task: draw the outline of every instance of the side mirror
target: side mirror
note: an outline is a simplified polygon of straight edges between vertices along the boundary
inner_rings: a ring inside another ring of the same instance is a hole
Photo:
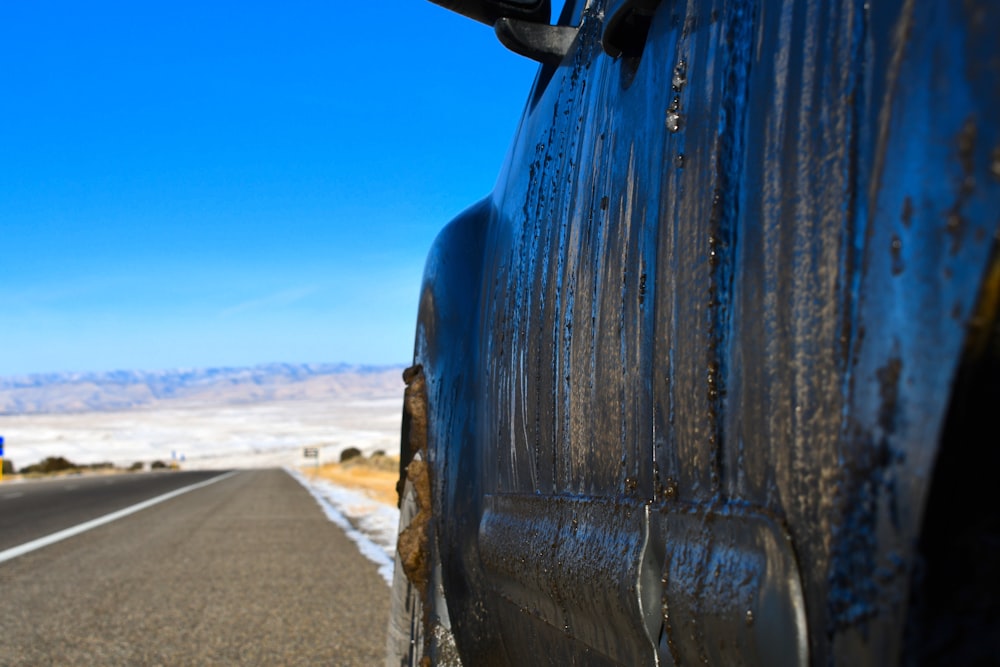
[[[534,23],[548,24],[551,15],[550,0],[430,0],[436,4],[493,27],[499,19],[504,18],[514,19]]]
[[[436,4],[486,24],[493,26],[501,43],[514,52],[549,66],[557,66],[567,54],[576,38],[579,28],[549,25],[551,14],[550,0],[430,0]]]

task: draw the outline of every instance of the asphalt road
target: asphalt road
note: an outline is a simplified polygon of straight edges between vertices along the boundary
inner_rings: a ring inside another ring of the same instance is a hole
[[[217,476],[219,472],[200,471],[196,472],[165,472],[140,474],[84,475],[69,476],[26,482],[0,482],[0,551],[19,545],[102,516],[176,489]]]
[[[316,503],[296,481],[280,470],[246,471],[52,545],[0,564],[0,665],[380,665],[383,661],[389,590],[372,563],[362,557],[341,530],[327,520]],[[49,531],[124,507],[108,485],[81,478],[78,489],[27,490],[28,484],[0,485],[0,551]],[[212,473],[190,476],[174,473],[150,478],[146,498],[211,477]],[[35,526],[22,526],[5,515],[17,508],[25,512],[36,504],[56,510],[37,510]],[[136,489],[126,484],[123,495],[141,500]],[[20,536],[12,542],[7,535],[8,526]],[[25,495],[4,498],[4,494],[19,492]],[[35,504],[26,498],[38,492]]]

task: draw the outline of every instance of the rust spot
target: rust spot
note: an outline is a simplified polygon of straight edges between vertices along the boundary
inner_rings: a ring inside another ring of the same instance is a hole
[[[950,251],[952,255],[957,254],[960,248],[963,234],[966,224],[962,215],[962,211],[975,189],[974,166],[974,153],[977,136],[977,127],[971,116],[965,122],[957,137],[958,149],[958,158],[962,168],[964,176],[958,190],[955,202],[948,212],[946,220],[946,231],[953,238]]]
[[[897,357],[893,357],[881,368],[876,371],[880,389],[881,404],[879,415],[879,423],[885,434],[892,433],[895,429],[895,421],[899,392],[899,383],[902,372],[902,361]]]
[[[892,274],[895,276],[900,275],[904,269],[904,265],[902,259],[902,241],[898,235],[893,235],[891,244],[892,260]]]
[[[706,378],[707,382],[707,399],[712,402],[716,401],[720,397],[719,380],[720,371],[718,361],[711,360],[709,364]]]
[[[977,134],[977,127],[972,117],[968,117],[958,135],[958,152],[963,171],[966,176],[972,176],[974,168],[974,153]]]
[[[911,227],[914,213],[914,208],[912,200],[908,195],[904,200],[901,218],[903,225],[907,228]]]
[[[720,262],[719,239],[714,235],[709,236],[709,264],[714,268],[718,266]],[[713,206],[718,206],[718,200],[713,201]]]
[[[952,237],[951,254],[956,255],[960,247],[963,230],[965,226],[965,222],[959,211],[960,204],[956,203],[955,207],[951,210],[947,216],[946,225],[946,231]]]

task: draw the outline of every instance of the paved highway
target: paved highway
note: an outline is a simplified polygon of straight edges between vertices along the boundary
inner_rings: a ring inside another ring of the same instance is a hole
[[[323,513],[306,491],[282,470],[242,471],[107,524],[0,563],[0,665],[381,665],[389,591],[376,569]],[[170,473],[159,475],[124,475],[117,478],[83,477],[37,484],[0,484],[0,552],[176,489],[207,480],[222,473]]]
[[[200,471],[196,472],[158,472],[160,473],[71,476],[26,482],[0,482],[0,552],[13,547],[122,509],[173,490],[205,480],[221,474],[217,472]]]

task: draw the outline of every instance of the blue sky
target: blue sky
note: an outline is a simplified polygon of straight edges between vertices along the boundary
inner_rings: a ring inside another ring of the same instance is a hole
[[[498,44],[491,29],[423,0],[307,1],[248,3],[167,1],[70,3],[37,0],[0,5],[0,376],[39,372],[192,367],[287,362],[404,363],[410,359],[420,273],[433,237],[449,219],[490,191],[515,131],[536,67]]]

